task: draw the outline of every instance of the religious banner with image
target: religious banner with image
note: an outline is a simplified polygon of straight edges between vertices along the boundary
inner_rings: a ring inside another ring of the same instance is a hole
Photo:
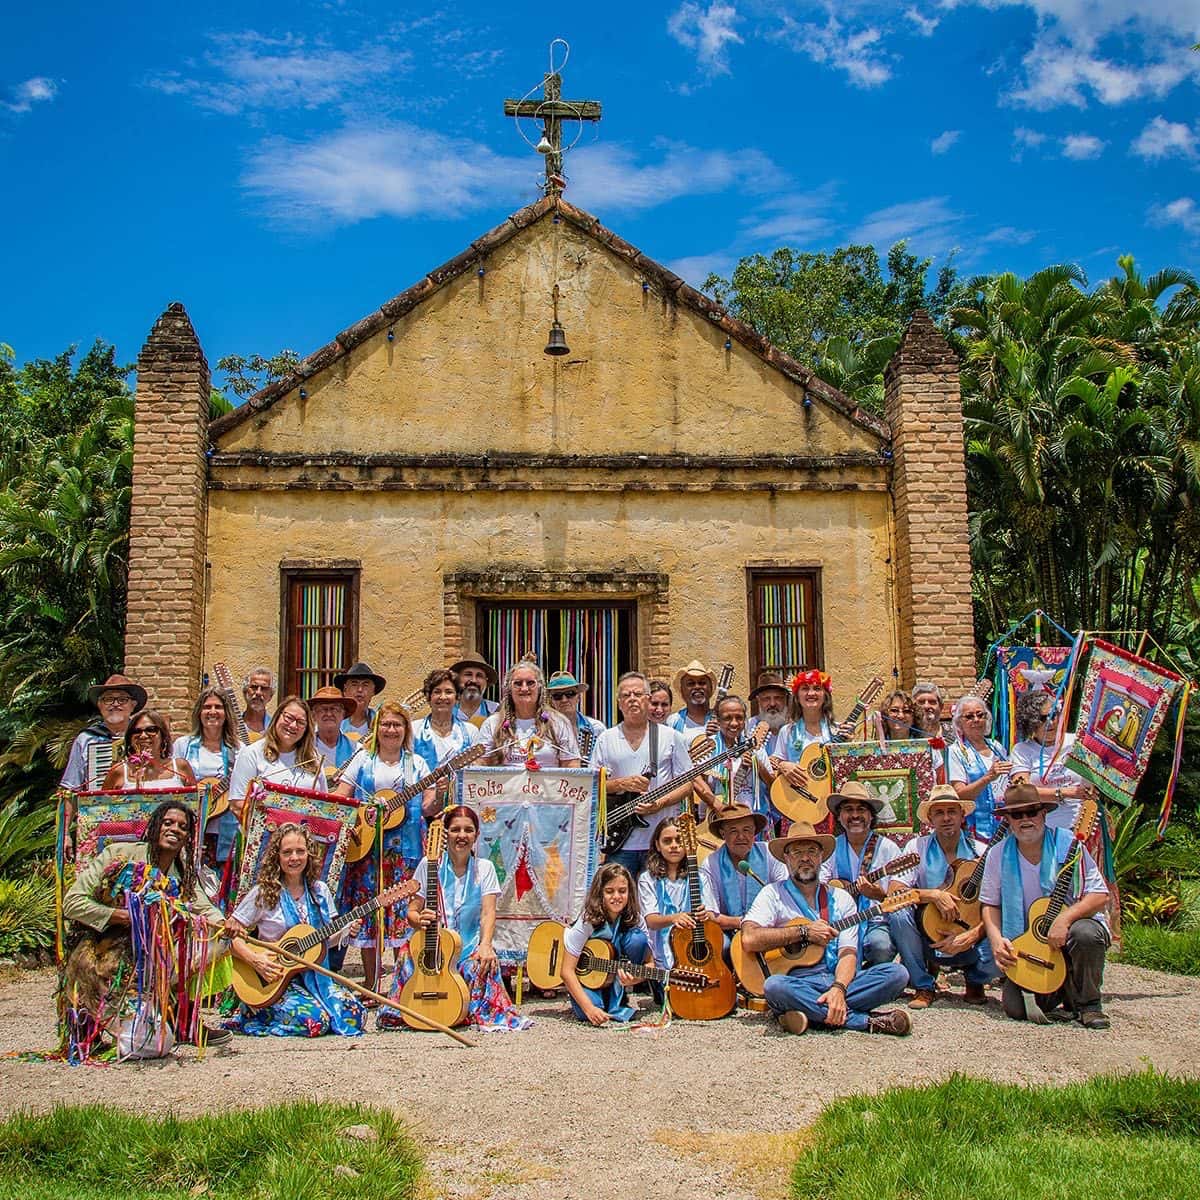
[[[935,768],[929,741],[924,739],[891,740],[883,747],[877,742],[832,743],[825,747],[831,762],[835,792],[851,780],[862,783],[872,795],[883,803],[874,827],[903,842],[917,831],[917,807],[921,800],[927,798],[935,782]]]
[[[1065,759],[1067,766],[1095,784],[1109,799],[1128,806],[1144,773],[1157,735],[1183,682],[1179,675],[1114,645],[1098,639],[1092,642],[1081,698],[1076,739]]]
[[[543,920],[550,919],[570,925],[581,912],[596,862],[596,830],[600,777],[587,769],[547,768],[531,771],[518,768],[467,768],[458,775],[458,801],[479,813],[481,828],[476,854],[493,862],[500,886],[494,947],[502,962],[524,962],[530,933]]]
[[[198,809],[199,790],[194,787],[184,789],[136,791],[103,791],[78,793],[75,798],[77,804],[75,830],[75,866],[82,868],[112,843],[142,843],[149,819],[154,810],[166,800],[176,800],[194,812]]]

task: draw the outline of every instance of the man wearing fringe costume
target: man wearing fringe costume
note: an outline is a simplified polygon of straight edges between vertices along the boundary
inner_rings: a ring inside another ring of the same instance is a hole
[[[63,901],[63,917],[84,927],[72,938],[57,1001],[66,1057],[73,1062],[86,1061],[117,1045],[118,1057],[151,1057],[167,1053],[176,1041],[220,1045],[232,1039],[227,1031],[210,1029],[200,1024],[200,1004],[194,1000],[217,953],[217,928],[224,918],[197,884],[195,869],[196,814],[177,800],[166,800],[152,812],[142,843],[112,843],[80,871]]]

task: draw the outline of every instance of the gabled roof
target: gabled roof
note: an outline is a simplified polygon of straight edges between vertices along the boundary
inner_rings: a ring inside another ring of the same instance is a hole
[[[474,269],[483,258],[524,229],[557,210],[558,216],[627,262],[666,297],[695,312],[819,400],[883,441],[890,440],[891,432],[885,421],[860,407],[743,322],[728,315],[721,306],[602,225],[596,217],[558,197],[546,197],[522,209],[470,244],[468,248],[345,330],[301,362],[293,374],[267,385],[235,410],[210,422],[210,438],[214,440],[270,407],[309,378],[325,370],[362,343],[393,324],[453,280]]]

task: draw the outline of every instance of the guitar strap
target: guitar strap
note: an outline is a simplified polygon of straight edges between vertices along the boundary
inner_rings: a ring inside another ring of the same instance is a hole
[[[654,722],[650,722],[648,734],[649,738],[649,761],[647,769],[647,778],[650,782],[651,788],[658,769],[658,725]]]
[[[873,830],[869,835],[860,861],[859,874],[864,875],[871,869],[871,865],[879,842],[879,835]]]

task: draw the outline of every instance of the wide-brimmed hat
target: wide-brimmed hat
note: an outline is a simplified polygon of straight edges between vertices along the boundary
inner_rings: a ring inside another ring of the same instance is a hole
[[[97,704],[100,695],[107,691],[116,691],[123,692],[130,696],[135,702],[135,713],[145,707],[148,698],[146,690],[123,674],[113,674],[106,680],[89,688],[88,695],[89,700],[93,705]]]
[[[789,690],[782,674],[768,671],[764,671],[759,674],[757,683],[754,689],[749,692],[747,699],[752,702],[758,694],[767,690],[780,690],[786,694]]]
[[[715,673],[699,660],[693,660],[675,676],[675,690],[677,694],[681,694],[683,689],[683,680],[688,676],[705,677],[710,681],[710,689],[715,691],[717,684],[717,678]]]
[[[952,784],[936,784],[932,789],[928,797],[920,801],[917,808],[918,821],[923,824],[927,824],[929,811],[934,804],[957,804],[961,808],[964,818],[971,815],[975,811],[976,805],[974,801],[959,796]]]
[[[836,816],[842,803],[848,800],[858,801],[869,806],[875,815],[879,814],[883,806],[883,801],[877,797],[872,795],[865,785],[855,780],[850,780],[839,789],[831,793],[827,801],[830,812]]]
[[[722,836],[720,828],[723,823],[751,817],[755,820],[755,833],[761,833],[768,825],[768,819],[764,813],[754,811],[744,804],[730,804],[714,810],[708,818],[709,829],[717,836]]]
[[[572,672],[561,671],[553,673],[546,684],[547,691],[552,692],[573,689],[581,692],[588,690],[588,684],[577,681]]]
[[[375,688],[375,693],[380,694],[386,686],[386,679],[374,673],[368,665],[362,662],[357,662],[348,671],[334,676],[333,685],[338,688],[343,688],[348,679],[371,679]]]
[[[355,702],[342,694],[338,687],[327,685],[321,688],[311,696],[307,698],[307,702],[310,707],[319,703],[333,702],[341,705],[347,717],[355,711],[356,706]]]
[[[1048,798],[1040,795],[1037,788],[1029,782],[1027,776],[1022,775],[1007,787],[1001,800],[994,808],[995,815],[1003,815],[1013,808],[1022,808],[1037,805],[1053,808],[1058,806],[1058,800],[1052,797]]]
[[[484,670],[493,686],[498,683],[498,675],[495,669],[477,652],[470,652],[460,660],[450,665],[449,669],[457,673],[466,667],[476,667]]]
[[[835,839],[831,834],[818,833],[810,823],[794,822],[785,836],[771,839],[767,847],[772,856],[781,861],[786,861],[785,853],[789,845],[799,842],[809,841],[818,843],[822,850],[822,861],[829,858],[835,848]]]

